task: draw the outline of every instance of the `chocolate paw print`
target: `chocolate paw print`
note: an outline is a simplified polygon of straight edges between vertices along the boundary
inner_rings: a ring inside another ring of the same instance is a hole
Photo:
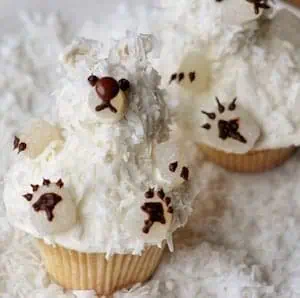
[[[259,15],[258,14],[260,13],[260,9],[270,9],[269,3],[268,5],[269,0],[245,0],[248,2],[253,4],[254,6],[254,10],[255,14]]]
[[[20,137],[15,136],[13,143],[13,149],[18,151],[18,153],[24,152],[25,155],[30,158],[33,159],[39,156],[47,147],[51,142],[58,141],[63,141],[63,138],[59,129],[58,128],[43,120],[35,120],[30,123],[31,124],[21,132]]]
[[[180,171],[180,176],[184,181],[188,181],[189,179],[189,171],[188,167],[184,166],[183,166]],[[169,171],[173,173],[177,173],[178,167],[178,161],[176,161],[169,164]]]
[[[231,138],[238,141],[242,143],[247,143],[247,141],[244,136],[240,134],[239,129],[239,118],[235,118],[237,119],[231,119],[227,121],[228,120],[219,119],[218,122],[219,138],[226,140],[227,138]],[[218,105],[218,110],[219,114],[221,114],[225,112],[225,108],[220,102],[218,98],[216,96],[216,101]],[[201,112],[206,115],[209,119],[214,120],[216,119],[216,113],[213,112],[211,113],[204,111]],[[236,97],[229,105],[228,108],[229,111],[233,111],[237,108],[235,103],[237,99]],[[207,123],[202,126],[205,129],[209,130],[212,126],[208,123]]]
[[[195,52],[191,52],[186,55],[183,59],[177,71],[170,75],[169,81],[169,85],[175,84],[181,87],[185,90],[194,94],[198,94],[204,91],[208,88],[210,80],[211,72],[211,66],[209,60],[205,56],[200,53]]]
[[[117,81],[111,77],[105,77],[99,78],[94,75],[88,76],[88,81],[93,88],[94,86],[94,92],[90,94],[89,99],[89,104],[91,109],[96,113],[99,118],[99,121],[103,123],[113,123],[121,120],[124,116],[126,112],[128,106],[128,102],[126,94],[130,87],[130,84],[128,80],[124,79]]]
[[[169,84],[170,84],[174,81],[177,81],[179,83],[187,77],[188,77],[189,80],[191,84],[192,83],[195,81],[196,77],[196,72],[194,71],[188,73],[188,76],[183,72],[177,73],[172,74],[170,78]]]
[[[62,232],[69,230],[76,222],[76,208],[68,190],[64,188],[64,183],[60,178],[56,183],[52,183],[49,179],[44,179],[42,185],[31,185],[32,193],[27,193],[23,196],[28,202],[32,203],[32,211],[30,214],[30,218],[38,232],[44,235]]]
[[[158,144],[154,147],[153,154],[156,166],[155,172],[158,183],[162,183],[165,185],[165,189],[169,189],[170,190],[179,186],[183,183],[189,180],[190,171],[187,165],[187,160],[183,150],[182,144],[180,144],[174,141],[170,141]]]
[[[144,222],[143,233],[147,234],[151,231],[152,234],[159,233],[162,231],[166,232],[169,228],[171,224],[172,220],[173,208],[171,204],[171,198],[165,194],[163,189],[160,189],[156,192],[154,188],[149,188],[144,195],[146,199],[145,203],[140,208],[148,215]],[[159,223],[160,225],[155,225],[155,223]],[[157,229],[161,229],[158,232]],[[155,227],[156,226],[156,230]]]
[[[226,108],[216,96],[217,111],[213,112],[209,112],[202,110],[202,112],[206,117],[208,121],[201,126],[207,132],[204,139],[207,144],[220,149],[224,149],[226,151],[238,153],[245,153],[252,149],[260,135],[260,130],[254,119],[243,108],[236,106],[237,98],[234,98],[231,103],[230,102]]]
[[[260,17],[265,9],[270,9],[271,7],[269,4],[271,0],[243,0],[238,3],[239,4],[238,9],[238,14],[237,9],[236,3],[237,4],[235,0],[216,0],[216,2],[220,2],[222,14],[221,19],[224,24],[235,25],[240,25],[247,24],[255,20]]]

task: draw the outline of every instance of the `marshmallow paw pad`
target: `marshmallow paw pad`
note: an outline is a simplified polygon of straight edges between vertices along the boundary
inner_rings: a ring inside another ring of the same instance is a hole
[[[55,183],[51,183],[50,179],[44,179],[42,185],[31,185],[32,193],[28,193],[22,196],[33,205],[30,214],[31,220],[38,232],[44,235],[62,232],[69,230],[76,222],[76,207],[69,193],[64,187],[64,182],[60,179]]]
[[[222,150],[222,149],[237,153],[245,153],[253,148],[260,135],[260,130],[257,124],[251,116],[242,108],[237,106],[236,102],[238,98],[234,98],[227,108],[223,105],[216,96],[217,108],[217,112],[208,112],[202,109],[202,113],[207,118],[207,122],[200,127],[205,130],[204,137],[205,143]]]
[[[155,191],[154,188],[149,188],[145,194],[146,202],[141,206],[141,210],[147,214],[147,218],[144,222],[143,233],[148,234],[153,226],[153,229],[156,222],[162,225],[166,225],[166,229],[168,230],[171,224],[172,220],[173,208],[171,204],[171,198],[165,194],[163,189],[159,189],[158,191]]]
[[[156,176],[158,181],[164,183],[167,188],[171,189],[175,188],[179,186],[183,183],[189,180],[190,173],[189,169],[187,165],[187,161],[185,156],[181,149],[181,147],[174,142],[167,142],[156,145],[154,152],[154,157],[156,165]]]
[[[43,120],[37,120],[32,122],[30,126],[26,127],[22,133],[21,131],[20,137],[15,136],[13,143],[13,149],[18,151],[18,153],[24,152],[25,155],[30,158],[33,159],[39,156],[46,148],[51,142],[56,141],[62,141],[63,139],[60,131],[58,128]]]
[[[208,89],[210,83],[211,77],[211,64],[207,57],[206,57],[200,53],[194,52],[190,52],[183,58],[179,67],[176,72],[170,75],[169,81],[169,85],[175,83],[181,87],[185,90],[194,94],[199,94],[203,92]]]

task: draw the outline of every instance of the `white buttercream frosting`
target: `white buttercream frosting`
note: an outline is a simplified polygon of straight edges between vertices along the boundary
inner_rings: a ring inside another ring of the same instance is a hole
[[[167,151],[175,147],[184,152],[192,149],[183,143],[170,141],[169,128],[170,121],[167,108],[163,98],[163,92],[157,88],[160,78],[158,74],[151,66],[146,57],[151,48],[151,37],[129,34],[126,39],[116,42],[107,59],[101,58],[101,43],[83,39],[76,41],[68,48],[63,56],[66,73],[61,89],[57,94],[57,124],[63,135],[64,143],[52,142],[39,155],[32,159],[23,154],[15,154],[15,161],[5,179],[4,199],[7,209],[8,217],[14,225],[50,243],[56,243],[75,250],[87,252],[124,253],[140,253],[147,244],[161,245],[166,239],[172,248],[172,232],[185,223],[190,212],[193,195],[189,190],[190,183],[186,171],[179,180],[174,172],[167,176],[158,175],[169,161],[157,163],[155,149],[162,143],[159,154],[167,155],[161,148]],[[130,83],[130,89],[127,94],[128,106],[124,117],[115,123],[104,123],[90,106],[89,97],[93,89],[87,79],[92,74],[100,77],[109,76],[119,80],[125,77]],[[24,195],[32,193],[31,185],[40,185],[44,178],[54,182],[63,180],[63,188],[58,188],[56,184],[51,184],[51,191],[55,192],[65,199],[55,205],[52,223],[47,219],[47,212],[34,210],[33,205],[42,191],[49,191],[43,186],[33,196],[32,202],[27,200]],[[143,232],[145,221],[149,224],[147,213],[141,208],[147,200],[162,204],[164,220],[154,221],[147,233]],[[145,192],[150,188],[163,189],[172,204],[168,207],[166,201],[159,199],[145,199]],[[190,160],[180,161],[180,167],[190,168]],[[172,213],[167,211],[171,205]]]
[[[251,21],[252,26],[246,26],[224,24],[221,19],[221,7],[226,1],[219,2],[207,0],[199,1],[194,0],[184,4],[180,2],[170,2],[168,8],[159,10],[160,19],[164,19],[164,24],[157,24],[155,28],[156,37],[161,43],[161,57],[152,59],[163,76],[162,85],[167,89],[169,105],[176,116],[179,125],[186,136],[198,143],[203,142],[228,152],[243,153],[252,150],[279,148],[300,145],[300,121],[297,112],[299,104],[300,51],[294,45],[277,37],[268,25],[272,20]],[[221,102],[229,103],[233,98],[237,98],[237,104],[241,118],[252,119],[245,129],[251,134],[255,131],[260,131],[259,138],[256,132],[251,145],[237,146],[232,140],[220,143],[218,139],[211,139],[214,134],[202,128],[207,119],[201,112],[207,107],[215,107],[215,97],[220,98]],[[184,74],[184,79],[179,81],[179,74]],[[176,12],[173,16],[169,11]],[[235,1],[238,8],[239,1]],[[272,5],[271,1],[267,2]]]

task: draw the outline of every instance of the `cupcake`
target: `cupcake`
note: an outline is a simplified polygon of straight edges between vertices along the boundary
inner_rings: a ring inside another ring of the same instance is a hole
[[[299,53],[293,45],[279,38],[270,28],[271,19],[260,22],[258,18],[273,11],[270,1],[195,1],[186,6],[179,3],[169,4],[177,12],[176,19],[166,12],[162,13],[169,18],[167,24],[163,26],[157,25],[156,34],[159,41],[168,38],[163,44],[160,58],[153,61],[163,73],[162,85],[168,92],[169,104],[181,130],[188,138],[197,144],[207,159],[229,170],[243,172],[261,172],[279,166],[291,156],[300,142],[300,122],[297,114],[299,98],[299,78],[300,74]],[[182,23],[177,20],[187,20]]]
[[[69,46],[62,56],[65,72],[60,89],[57,93],[56,116],[51,123],[40,119],[33,119],[13,139],[13,163],[5,179],[4,200],[10,222],[16,227],[30,234],[36,239],[46,268],[51,278],[66,289],[81,290],[94,290],[100,295],[110,295],[115,291],[148,280],[159,265],[166,244],[173,251],[172,233],[185,224],[190,213],[193,196],[190,190],[190,168],[184,143],[177,142],[170,134],[170,118],[163,97],[163,92],[157,88],[160,78],[147,59],[148,53],[151,49],[151,36],[137,36],[133,33],[116,43],[106,58],[101,57],[101,44],[91,40],[79,39]]]

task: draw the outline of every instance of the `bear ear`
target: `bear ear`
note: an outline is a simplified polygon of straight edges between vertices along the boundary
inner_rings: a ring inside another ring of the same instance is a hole
[[[120,79],[118,83],[119,83],[119,85],[120,89],[124,92],[128,91],[130,88],[130,83],[127,79],[121,78],[123,79]]]
[[[94,75],[90,75],[88,78],[88,81],[92,87],[94,87],[99,79],[98,77]]]

